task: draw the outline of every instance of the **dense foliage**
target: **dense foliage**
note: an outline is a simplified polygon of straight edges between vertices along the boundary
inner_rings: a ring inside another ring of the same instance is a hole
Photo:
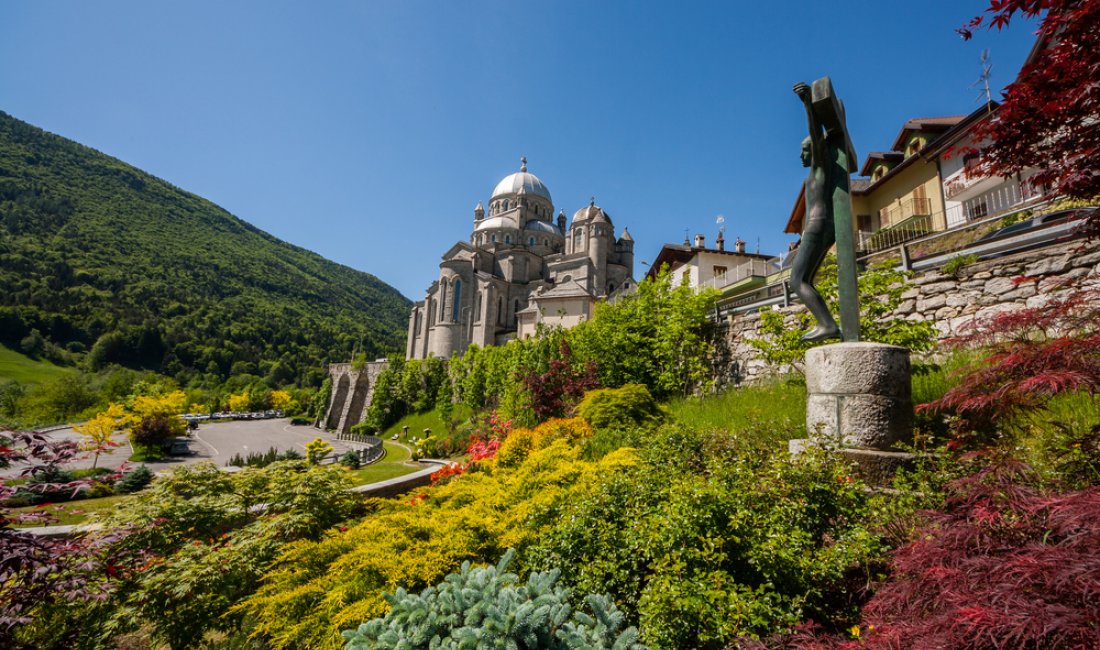
[[[138,630],[173,648],[192,647],[212,631],[234,634],[242,622],[228,609],[252,591],[281,548],[290,541],[318,538],[325,529],[353,515],[357,501],[340,469],[308,467],[303,461],[283,461],[262,469],[250,469],[228,474],[208,464],[181,467],[159,479],[102,521],[106,530],[124,530],[130,533],[121,540],[101,540],[95,537],[79,543],[81,548],[102,548],[112,560],[110,579],[99,599],[80,605],[67,598],[50,597],[33,600],[35,623],[22,630],[20,640],[34,647],[98,648],[108,646],[122,634]],[[102,572],[85,568],[79,575],[99,576]]]
[[[336,647],[338,631],[384,615],[389,607],[382,590],[418,590],[435,584],[464,561],[491,562],[508,547],[517,549],[516,561],[525,571],[561,570],[560,581],[577,595],[608,593],[632,625],[640,625],[641,640],[655,648],[718,647],[743,633],[763,634],[808,615],[827,618],[839,625],[855,620],[865,586],[875,576],[884,542],[871,527],[876,520],[875,502],[841,460],[811,453],[793,460],[749,447],[723,433],[699,433],[671,427],[648,435],[639,451],[618,450],[597,461],[583,461],[584,448],[597,438],[580,418],[549,421],[533,429],[512,429],[501,443],[463,471],[403,502],[375,502],[375,511],[355,527],[317,542],[293,544],[259,591],[239,608],[258,623],[254,633],[275,647]]]
[[[278,386],[302,380],[319,385],[321,361],[346,358],[356,344],[372,357],[401,348],[409,303],[393,289],[372,276],[338,265],[268,235],[210,203],[119,161],[0,113],[0,344],[62,362],[84,361],[93,370],[111,364],[159,370],[185,385],[195,380],[214,385],[231,375],[254,375]]]
[[[998,454],[990,458],[979,471],[949,483],[943,506],[926,514],[925,523],[911,542],[892,553],[890,578],[881,584],[863,609],[861,625],[854,626],[845,634],[830,634],[808,626],[792,634],[777,635],[759,644],[747,640],[740,646],[746,650],[792,648],[839,650],[914,648],[954,648],[965,650],[1004,648],[1094,648],[1100,646],[1100,633],[1096,625],[1100,612],[1096,596],[1100,563],[1100,487],[1061,493],[1040,487],[1037,477],[1020,463]]]
[[[91,602],[104,596],[118,577],[118,565],[132,559],[128,552],[116,552],[113,547],[126,534],[126,530],[111,531],[95,540],[36,536],[13,528],[16,524],[34,520],[48,522],[50,516],[43,512],[22,515],[11,512],[4,502],[18,491],[65,492],[71,494],[88,485],[88,481],[52,482],[48,479],[17,487],[0,483],[0,646],[7,648],[44,647],[26,638],[27,630],[37,623],[35,610],[40,603],[57,600],[72,604]],[[73,458],[78,450],[72,441],[55,442],[38,433],[4,432],[0,436],[0,468],[8,468],[13,462],[25,465],[22,475],[29,479],[61,476],[60,467]],[[72,636],[62,633],[62,639]]]
[[[510,549],[495,567],[471,568],[469,561],[464,562],[459,572],[447,576],[443,582],[416,595],[399,588],[396,594],[386,596],[392,607],[386,616],[360,625],[357,629],[343,632],[347,650],[397,650],[416,647],[465,648],[503,647],[519,650],[644,650],[644,646],[634,643],[638,632],[633,628],[622,629],[623,616],[606,596],[590,594],[586,601],[593,615],[571,608],[571,592],[557,584],[560,572],[532,573],[525,584],[518,584],[519,577],[506,571],[515,553]]]
[[[560,439],[541,450],[532,452],[515,468],[497,469],[490,464],[434,488],[421,490],[405,501],[373,501],[371,515],[339,534],[330,534],[319,541],[292,543],[266,578],[263,586],[237,609],[255,622],[254,633],[275,648],[337,648],[341,642],[340,631],[385,614],[389,607],[382,591],[420,590],[435,584],[466,561],[493,562],[509,548],[525,549],[559,518],[561,507],[586,491],[598,476],[635,461],[628,451],[612,454],[597,462],[580,461],[580,450]]]

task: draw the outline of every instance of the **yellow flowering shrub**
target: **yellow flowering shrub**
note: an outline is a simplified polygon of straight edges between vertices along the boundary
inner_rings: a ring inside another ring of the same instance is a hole
[[[382,592],[400,587],[416,591],[435,584],[466,561],[494,563],[510,546],[521,552],[555,521],[563,505],[593,488],[600,476],[636,462],[632,451],[615,452],[596,462],[580,460],[578,449],[563,440],[555,440],[542,449],[534,450],[516,468],[489,464],[484,470],[463,475],[442,486],[422,489],[400,500],[374,500],[374,513],[347,530],[332,531],[319,542],[300,542],[289,545],[255,594],[235,608],[256,623],[252,633],[267,640],[273,648],[341,648],[340,632],[388,611]],[[541,434],[551,438],[550,427]]]
[[[563,440],[575,446],[594,433],[592,427],[583,418],[552,418],[532,429],[523,428],[512,430],[501,444],[496,456],[496,463],[503,467],[514,467],[522,464],[531,451],[544,449],[556,440]]]

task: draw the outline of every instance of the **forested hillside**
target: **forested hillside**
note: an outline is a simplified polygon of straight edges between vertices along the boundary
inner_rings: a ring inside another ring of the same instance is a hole
[[[185,384],[198,380],[214,382],[231,375],[253,374],[280,384],[310,376],[315,383],[322,361],[348,357],[355,346],[371,358],[402,349],[409,302],[394,289],[370,275],[337,264],[268,235],[211,203],[113,158],[0,113],[0,342],[30,355],[63,363],[82,363],[92,371],[112,363],[162,372]]]

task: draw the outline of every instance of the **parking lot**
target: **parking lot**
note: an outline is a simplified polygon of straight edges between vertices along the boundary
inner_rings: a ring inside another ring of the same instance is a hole
[[[161,462],[145,463],[154,471],[199,462],[210,462],[223,467],[234,455],[239,454],[244,457],[251,453],[264,453],[273,446],[281,452],[292,448],[304,456],[306,444],[319,436],[327,441],[339,454],[351,448],[347,443],[335,439],[334,435],[308,426],[293,426],[287,418],[263,420],[246,420],[223,422],[204,422],[189,436],[190,455],[176,456]],[[116,468],[126,462],[132,451],[124,436],[117,436],[116,441],[122,444],[109,454],[101,454],[98,463],[99,467]],[[70,428],[51,432],[49,436],[58,440],[70,439],[79,441],[82,437]],[[92,467],[93,459],[90,454],[85,457],[67,465],[68,469]],[[0,476],[12,477],[18,475],[21,467],[13,466],[0,471]]]

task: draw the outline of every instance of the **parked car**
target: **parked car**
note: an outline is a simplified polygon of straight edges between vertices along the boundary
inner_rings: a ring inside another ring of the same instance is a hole
[[[167,453],[172,456],[179,456],[190,455],[194,453],[190,448],[188,439],[177,438],[172,440],[168,444]]]

